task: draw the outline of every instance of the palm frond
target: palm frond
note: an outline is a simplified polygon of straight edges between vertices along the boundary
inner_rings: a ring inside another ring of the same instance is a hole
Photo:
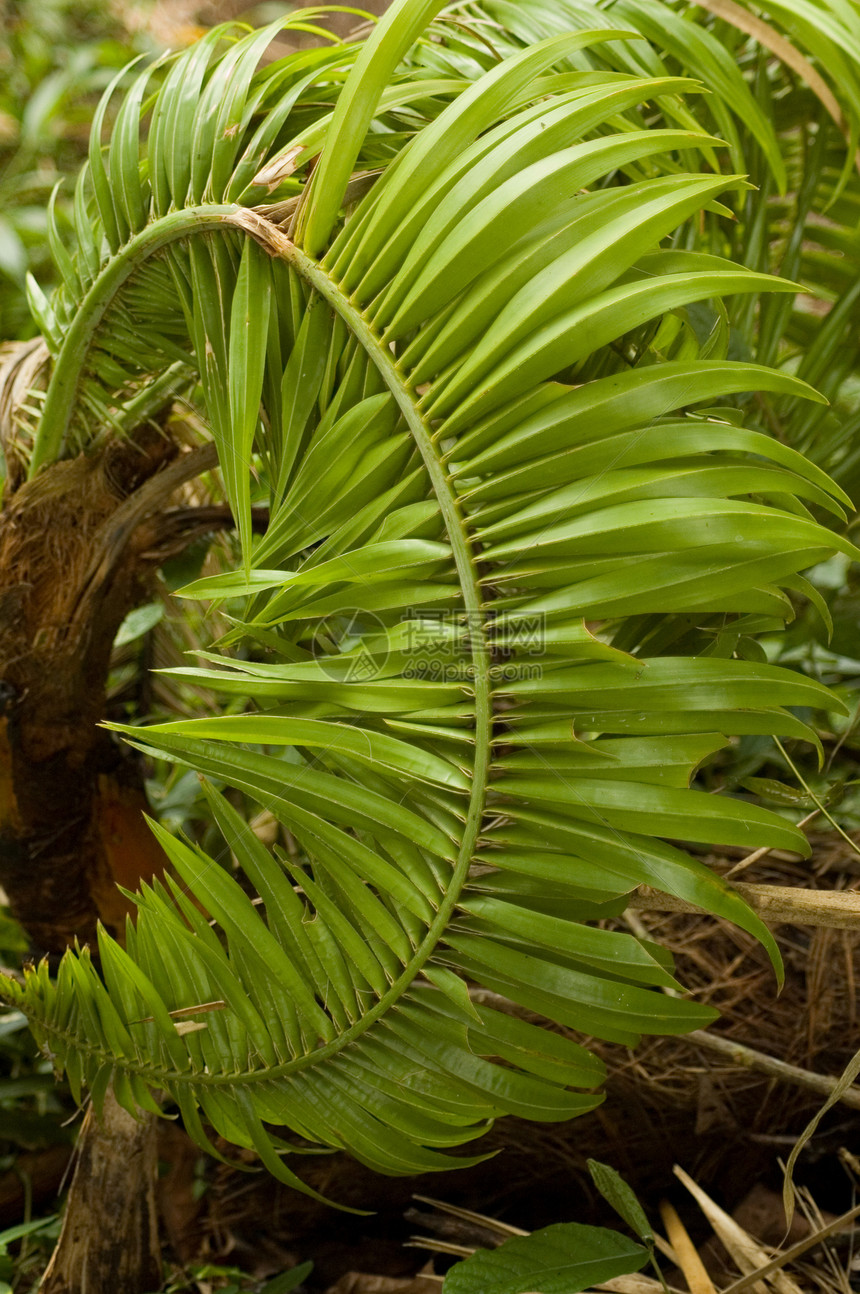
[[[806,291],[798,298],[749,295],[729,306],[736,352],[796,374],[815,384],[836,407],[815,406],[793,396],[764,397],[769,423],[787,441],[832,473],[855,501],[860,495],[856,452],[857,310],[860,270],[854,236],[860,190],[860,59],[855,6],[824,0],[751,6],[731,0],[710,0],[694,22],[676,0],[564,0],[552,5],[543,0],[489,0],[468,9],[505,49],[553,34],[603,21],[641,33],[647,42],[611,42],[567,63],[618,70],[693,76],[710,92],[694,106],[697,122],[725,140],[732,169],[750,176],[757,188],[739,193],[733,204],[736,219],[730,226],[716,214],[704,215],[699,231],[680,231],[675,241],[716,251],[757,270],[775,272],[796,280]],[[654,103],[649,125],[678,125],[675,101],[662,99]]]
[[[129,92],[106,163],[96,136],[92,199],[101,231],[70,260],[87,285],[73,312],[65,289],[56,311],[61,337],[34,465],[74,437],[86,381],[113,395],[142,378],[142,367],[99,372],[97,353],[118,363],[123,311],[134,330],[151,284],[159,291],[140,354],[174,363],[176,346],[202,391],[244,551],[240,569],[191,584],[184,596],[222,600],[235,617],[228,643],[177,675],[247,703],[247,711],[126,730],[133,741],[200,772],[224,848],[215,856],[155,825],[176,877],[143,888],[125,948],[103,935],[100,977],[86,949],[66,956],[53,983],[45,966],[2,988],[73,1083],[151,1109],[153,1088],[169,1094],[199,1143],[211,1147],[204,1122],[300,1187],[285,1157],[310,1145],[345,1148],[381,1173],[432,1171],[504,1113],[563,1120],[596,1106],[603,1067],[582,1045],[469,999],[471,981],[583,1034],[633,1046],[641,1034],[694,1030],[714,1017],[709,1007],[660,991],[676,985],[669,956],[651,943],[588,923],[622,911],[627,893],[643,882],[738,922],[780,959],[770,933],[728,885],[672,841],[808,848],[799,830],[767,809],[690,787],[698,767],[737,733],[816,737],[791,707],[841,707],[821,684],[747,658],[753,635],[790,619],[799,571],[850,545],[814,520],[813,507],[841,516],[847,497],[815,464],[741,419],[752,393],[814,403],[822,398],[793,374],[730,358],[724,297],[795,292],[792,282],[665,240],[744,191],[742,177],[705,170],[719,142],[695,126],[684,83],[638,41],[636,67],[582,69],[579,59],[631,39],[604,19],[494,59],[485,45],[472,61],[442,21],[408,66],[401,62],[439,4],[397,0],[360,55],[348,47],[255,70],[268,33],[245,36],[222,52],[220,31],[175,61],[154,100],[145,166],[129,123],[145,103],[140,81]],[[290,848],[269,853],[234,806],[233,792],[273,813]],[[253,472],[269,496],[270,527],[256,543],[248,524]],[[712,301],[713,329],[701,339],[689,308]],[[349,182],[372,161],[380,176],[357,200]],[[269,217],[273,202],[298,197],[285,228]],[[302,160],[322,153],[310,180]]]

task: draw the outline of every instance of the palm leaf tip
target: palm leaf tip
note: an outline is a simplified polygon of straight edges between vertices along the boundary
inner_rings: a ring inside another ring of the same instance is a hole
[[[79,399],[92,372],[74,346],[110,355],[114,327],[133,325],[152,290],[161,316],[143,329],[153,371],[180,355],[198,388],[241,541],[241,568],[201,579],[180,593],[221,602],[233,617],[230,646],[172,674],[217,696],[219,714],[116,730],[203,777],[212,853],[155,825],[173,875],[141,889],[125,948],[101,936],[102,981],[86,955],[67,955],[54,982],[38,967],[24,988],[3,986],[75,1081],[115,1089],[129,1107],[168,1092],[195,1138],[208,1145],[207,1128],[259,1154],[270,1171],[299,1187],[274,1125],[308,1145],[345,1148],[382,1173],[437,1171],[503,1113],[564,1120],[596,1106],[603,1067],[580,1043],[538,1027],[531,1013],[620,1045],[705,1026],[714,1012],[677,993],[671,959],[653,944],[594,924],[619,913],[632,888],[650,884],[738,922],[780,957],[769,932],[726,884],[671,840],[806,848],[798,832],[775,813],[696,789],[695,773],[735,733],[811,736],[793,709],[834,706],[828,690],[804,676],[743,658],[757,616],[772,626],[790,617],[799,572],[845,545],[809,512],[847,501],[819,467],[744,420],[751,392],[815,398],[808,386],[778,370],[728,358],[728,316],[721,304],[702,339],[690,306],[793,286],[696,249],[699,224],[741,179],[694,169],[717,155],[681,97],[690,85],[657,66],[606,68],[601,60],[629,32],[584,30],[518,49],[513,19],[501,59],[485,72],[453,42],[412,47],[439,3],[398,0],[362,51],[303,52],[258,70],[261,35],[244,36],[223,52],[213,37],[175,60],[156,91],[139,193],[128,163],[142,98],[127,98],[117,124],[124,145],[99,172],[77,260],[81,300],[70,281],[56,299],[62,341],[47,409],[80,433]],[[290,232],[241,200],[264,176],[297,222]],[[277,820],[280,846],[269,851],[248,824],[260,806]],[[378,176],[344,216],[344,197],[355,170]],[[321,155],[312,177],[283,163],[300,145]],[[251,501],[267,502],[268,531],[251,541]],[[189,1010],[215,1001],[223,1006],[178,1029]],[[123,384],[101,395],[122,404]]]

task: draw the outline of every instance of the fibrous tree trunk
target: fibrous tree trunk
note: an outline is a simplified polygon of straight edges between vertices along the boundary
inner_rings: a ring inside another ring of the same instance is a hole
[[[140,768],[97,723],[103,719],[112,642],[125,615],[147,597],[152,572],[164,557],[199,532],[197,515],[185,530],[164,508],[175,488],[213,461],[210,447],[183,454],[165,434],[153,429],[131,440],[109,444],[101,452],[53,464],[12,493],[0,516],[0,879],[13,910],[40,952],[59,954],[75,939],[93,944],[98,920],[120,939],[128,906],[116,883],[132,888],[163,868],[163,856],[141,815],[145,804]]]
[[[155,1196],[157,1157],[153,1115],[142,1115],[139,1123],[120,1107],[112,1093],[108,1091],[100,1121],[89,1108],[78,1143],[77,1165],[57,1247],[40,1286],[40,1294],[101,1294],[102,1290],[136,1294],[161,1288],[161,1269]]]

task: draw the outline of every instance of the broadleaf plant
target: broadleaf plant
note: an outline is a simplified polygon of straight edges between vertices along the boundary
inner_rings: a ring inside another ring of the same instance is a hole
[[[221,604],[233,629],[173,679],[222,698],[219,713],[122,729],[135,745],[198,771],[221,846],[211,852],[154,824],[174,873],[141,888],[123,945],[102,931],[96,962],[87,946],[2,987],[78,1094],[86,1084],[98,1106],[110,1085],[125,1108],[159,1109],[152,1092],[175,1104],[196,1142],[218,1155],[207,1129],[256,1152],[275,1176],[306,1190],[288,1155],[333,1146],[390,1175],[441,1169],[503,1113],[559,1121],[595,1108],[604,1067],[583,1045],[505,1009],[506,1001],[588,1036],[633,1047],[641,1035],[681,1033],[712,1021],[713,1010],[678,994],[669,956],[653,943],[590,923],[620,913],[632,888],[645,883],[738,923],[780,959],[770,932],[732,889],[677,842],[809,849],[802,834],[776,812],[691,787],[698,766],[739,734],[817,739],[794,708],[842,706],[819,682],[749,657],[754,637],[789,620],[804,569],[852,545],[820,524],[811,509],[843,518],[847,495],[797,451],[742,419],[750,393],[820,403],[816,391],[785,371],[732,357],[725,301],[782,299],[795,285],[727,258],[731,210],[749,191],[736,150],[709,131],[741,110],[767,149],[768,134],[747,99],[727,97],[700,130],[696,81],[652,71],[648,42],[596,10],[576,29],[478,57],[437,0],[396,0],[366,43],[336,44],[260,64],[275,31],[220,27],[178,57],[130,76],[108,145],[101,134],[118,85],[104,99],[76,197],[78,247],[59,253],[65,284],[49,302],[32,295],[53,360],[41,416],[17,441],[31,470],[131,429],[180,390],[210,428],[241,547],[233,570],[205,575],[179,594]],[[273,815],[289,848],[269,851],[248,823],[260,806]],[[601,60],[617,45],[642,52],[642,68],[607,68]],[[706,336],[693,325],[701,302],[715,323]],[[268,507],[265,533],[254,533],[252,503]]]
[[[621,1233],[606,1228],[561,1222],[524,1236],[514,1236],[493,1250],[480,1249],[450,1269],[443,1282],[443,1294],[574,1294],[598,1284],[631,1274],[641,1269],[648,1260],[648,1250]]]

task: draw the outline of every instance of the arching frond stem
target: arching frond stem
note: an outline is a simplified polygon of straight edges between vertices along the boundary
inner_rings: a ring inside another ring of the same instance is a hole
[[[404,974],[367,1017],[381,1013],[427,959],[445,929],[468,873],[482,823],[487,783],[492,722],[489,650],[484,627],[484,598],[477,573],[473,547],[458,500],[430,430],[405,387],[403,375],[399,373],[389,348],[318,263],[289,240],[278,228],[247,209],[239,209],[226,222],[247,231],[272,255],[281,256],[339,315],[375,365],[398,406],[424,462],[445,523],[463,595],[472,662],[476,717],[475,747],[472,788],[468,816],[451,885],[426,936]]]
[[[81,356],[119,289],[147,256],[191,234],[234,228],[255,239],[271,256],[282,258],[338,313],[376,367],[398,406],[422,458],[443,516],[461,586],[468,625],[476,717],[473,778],[469,809],[453,876],[427,933],[402,973],[372,1008],[329,1044],[282,1064],[240,1074],[188,1074],[189,1081],[211,1085],[270,1080],[315,1064],[348,1046],[382,1017],[409,988],[444,936],[468,875],[482,824],[488,777],[492,719],[489,649],[484,628],[484,600],[480,588],[472,541],[441,456],[426,422],[417,410],[387,346],[318,263],[295,245],[275,226],[248,209],[231,206],[194,207],[163,217],[131,241],[94,284],[67,338],[56,367],[49,391],[52,418],[44,417],[42,426],[51,428],[51,444],[43,445],[41,462],[54,456],[70,420]],[[156,1083],[161,1077],[174,1083],[184,1076],[130,1063],[130,1068]],[[50,1024],[39,1021],[46,1032],[55,1032]]]
[[[190,235],[211,232],[223,227],[224,218],[234,211],[234,206],[208,204],[178,210],[149,224],[110,259],[98,275],[77,310],[67,330],[53,369],[29,467],[29,475],[32,480],[41,467],[56,460],[62,453],[73,414],[81,377],[85,369],[85,358],[100,325],[120,290],[147,259],[163,248]]]

